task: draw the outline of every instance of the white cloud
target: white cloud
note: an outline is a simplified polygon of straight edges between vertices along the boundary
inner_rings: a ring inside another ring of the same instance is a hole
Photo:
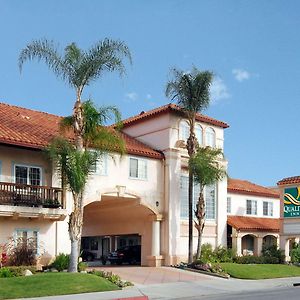
[[[128,92],[130,93],[126,93],[125,96],[125,102],[135,102],[138,98],[138,94],[135,92]]]
[[[226,99],[231,97],[231,96],[226,85],[222,79],[218,77],[215,77],[212,83],[210,90],[211,95],[212,103],[215,103],[223,99]]]
[[[237,81],[241,82],[245,80],[248,80],[250,78],[251,74],[247,71],[243,69],[234,69],[233,68],[232,73]]]

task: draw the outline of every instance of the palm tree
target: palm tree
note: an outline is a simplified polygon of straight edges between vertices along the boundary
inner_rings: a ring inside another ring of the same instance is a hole
[[[50,159],[53,162],[57,172],[60,176],[63,187],[71,191],[74,203],[72,212],[69,217],[69,232],[71,243],[71,250],[69,272],[76,272],[80,246],[83,220],[83,203],[85,188],[89,175],[95,171],[95,165],[97,161],[104,153],[111,152],[118,152],[123,153],[125,149],[124,141],[117,132],[103,125],[112,115],[117,123],[120,121],[120,115],[118,111],[115,107],[104,107],[97,109],[91,100],[90,100],[82,103],[83,119],[84,124],[83,141],[83,149],[79,150],[66,137],[58,137],[53,140],[47,149],[47,152]],[[73,116],[65,117],[61,122],[61,127],[63,134],[73,128]]]
[[[226,171],[222,165],[220,160],[223,156],[223,153],[221,149],[216,149],[209,147],[199,147],[195,155],[189,159],[189,171],[193,176],[196,183],[200,185],[200,191],[198,200],[195,211],[195,215],[197,219],[197,223],[195,220],[195,226],[198,232],[198,239],[196,259],[199,259],[201,255],[201,250],[203,230],[205,225],[205,206],[204,191],[205,187],[214,184],[220,180],[226,175]]]
[[[185,73],[183,70],[173,69],[173,79],[167,83],[166,90],[166,96],[177,101],[178,105],[183,109],[189,125],[190,132],[186,147],[187,147],[189,157],[191,158],[195,155],[198,143],[194,130],[196,118],[196,114],[201,112],[209,106],[210,100],[210,95],[209,91],[213,77],[213,73],[209,71],[200,71],[194,67],[191,72]],[[188,255],[188,262],[191,263],[193,259],[193,176],[189,172],[188,202],[189,206],[189,222]]]
[[[90,144],[94,137],[93,134],[106,139],[96,143],[104,147],[110,148],[111,142],[111,135],[105,130],[97,130],[98,125],[88,127],[88,121],[84,116],[89,108],[84,109],[81,97],[85,87],[101,77],[103,73],[116,71],[122,76],[125,72],[125,67],[123,63],[123,59],[128,59],[131,64],[131,54],[124,42],[107,39],[100,41],[88,50],[84,51],[78,47],[75,43],[68,45],[65,49],[63,54],[60,54],[52,41],[43,40],[36,40],[29,44],[20,52],[19,59],[19,67],[21,72],[24,63],[35,59],[44,61],[49,68],[59,78],[75,89],[76,95],[76,100],[74,105],[72,117],[66,118],[64,124],[72,127],[72,130],[75,136],[75,143],[77,151],[84,152],[85,144]],[[73,211],[70,215],[69,222],[69,233],[71,241],[71,262],[69,271],[73,272],[77,272],[77,262],[79,251],[78,249],[81,235],[83,207],[82,206],[82,196],[73,192]],[[105,120],[100,111],[94,120],[99,121],[101,126]],[[115,110],[110,107],[110,111]]]

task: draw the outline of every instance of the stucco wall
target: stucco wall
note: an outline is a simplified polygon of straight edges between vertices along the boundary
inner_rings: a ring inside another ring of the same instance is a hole
[[[232,212],[227,215],[247,216],[251,217],[278,218],[280,217],[280,202],[278,198],[273,198],[256,196],[252,195],[247,195],[232,193],[228,193],[227,197],[231,197],[231,211]],[[257,215],[247,215],[246,212],[246,204],[247,200],[253,200],[257,201]],[[263,213],[263,202],[272,202],[273,204],[273,216],[264,216]]]

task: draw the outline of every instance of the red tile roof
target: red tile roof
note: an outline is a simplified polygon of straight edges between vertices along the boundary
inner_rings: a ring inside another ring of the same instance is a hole
[[[258,196],[275,198],[279,198],[280,197],[279,192],[273,190],[250,182],[245,180],[235,179],[233,179],[229,178],[228,181],[227,190],[229,193],[233,193],[251,195]]]
[[[244,231],[262,231],[275,232],[279,232],[280,228],[280,220],[275,218],[259,218],[255,217],[235,216],[228,216],[227,219],[227,223],[231,226],[237,230]]]
[[[281,180],[277,182],[277,185],[295,184],[299,184],[300,182],[300,176],[294,176],[292,177],[288,177]]]
[[[24,108],[3,103],[0,103],[0,143],[38,149],[44,149],[54,137],[59,135],[59,124],[62,118],[58,116],[46,113]],[[125,140],[127,153],[142,156],[160,159],[163,159],[163,154],[155,150],[124,133],[121,134]]]
[[[153,118],[155,116],[171,112],[183,115],[183,111],[182,110],[178,105],[172,104],[169,104],[162,106],[147,112],[142,112],[138,115],[131,117],[127,119],[123,120],[123,124],[125,128],[126,127],[139,122],[144,121],[144,120]],[[196,119],[198,121],[212,125],[223,128],[228,128],[229,126],[227,123],[217,120],[207,116],[201,114],[197,114]]]

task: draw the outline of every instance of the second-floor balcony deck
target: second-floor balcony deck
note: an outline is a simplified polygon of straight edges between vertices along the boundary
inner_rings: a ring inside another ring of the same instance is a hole
[[[29,217],[35,217],[55,219],[60,219],[66,216],[65,206],[63,194],[63,190],[59,188],[43,186],[36,186],[4,182],[0,182],[0,216]]]

